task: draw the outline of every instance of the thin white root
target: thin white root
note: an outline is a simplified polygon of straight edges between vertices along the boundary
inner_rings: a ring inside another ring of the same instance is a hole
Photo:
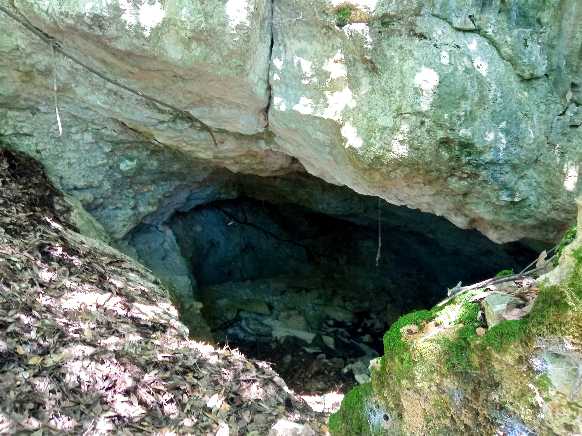
[[[55,48],[52,44],[53,57],[54,61],[53,74],[53,80],[54,102],[56,118],[58,126],[59,133],[59,137],[63,135],[63,130],[62,125],[59,108],[58,97],[57,74],[57,58]]]
[[[378,241],[376,259],[376,267],[378,267],[380,263],[381,258],[382,244],[382,236],[381,215],[381,201],[379,197],[378,199]]]

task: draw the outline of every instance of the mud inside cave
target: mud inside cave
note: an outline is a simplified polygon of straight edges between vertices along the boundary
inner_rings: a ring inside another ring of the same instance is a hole
[[[181,193],[167,202],[166,208],[146,220],[127,237],[126,244],[133,253],[175,291],[179,307],[186,308],[193,300],[203,303],[202,313],[216,341],[241,350],[250,357],[270,362],[293,390],[303,394],[345,391],[358,382],[367,382],[369,361],[382,354],[382,335],[400,315],[416,309],[430,308],[460,281],[465,285],[490,277],[504,269],[518,270],[536,258],[535,252],[522,243],[497,245],[475,231],[459,229],[445,219],[357,194],[349,189],[330,185],[303,174],[272,178],[230,175],[210,181],[207,189]],[[191,325],[192,336],[197,337],[197,327]]]

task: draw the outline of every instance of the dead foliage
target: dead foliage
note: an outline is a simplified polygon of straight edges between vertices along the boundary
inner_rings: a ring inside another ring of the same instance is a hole
[[[250,361],[236,351],[220,349],[188,339],[187,332],[160,283],[139,265],[112,249],[75,233],[55,205],[60,196],[47,180],[39,165],[22,155],[0,149],[0,433],[29,432],[36,435],[68,432],[76,434],[229,434],[266,434],[280,417],[300,423],[309,422],[312,428],[323,432],[323,417],[314,413],[286,387],[282,379],[265,363]]]

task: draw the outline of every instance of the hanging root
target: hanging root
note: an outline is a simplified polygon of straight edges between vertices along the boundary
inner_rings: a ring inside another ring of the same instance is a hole
[[[59,136],[62,136],[63,132],[62,124],[60,115],[58,99],[58,95],[57,72],[57,60],[55,46],[54,44],[51,45],[52,49],[54,62],[53,73],[53,81],[54,101],[55,111],[57,123],[58,124]]]
[[[379,197],[378,200],[378,242],[377,246],[376,263],[376,267],[378,267],[380,263],[381,258],[382,244],[382,236],[381,215],[381,201]]]

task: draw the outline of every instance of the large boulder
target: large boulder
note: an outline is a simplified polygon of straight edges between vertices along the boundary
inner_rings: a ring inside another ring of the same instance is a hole
[[[270,111],[270,126],[282,151],[297,156],[310,172],[332,182],[347,185],[360,192],[380,196],[395,204],[404,204],[445,216],[459,226],[477,228],[495,240],[506,241],[526,236],[553,240],[562,222],[573,219],[573,203],[582,151],[579,102],[573,95],[579,88],[582,33],[573,23],[582,19],[582,9],[574,2],[551,2],[411,1],[367,1],[283,0],[275,2],[273,65],[270,71],[273,101]]]
[[[30,0],[0,2],[0,22],[4,31],[0,37],[0,141],[41,159],[55,184],[78,199],[117,240],[161,207],[176,208],[193,192],[203,191],[214,182],[217,168],[245,174],[272,175],[304,169],[326,181],[448,218],[462,228],[476,228],[498,242],[525,238],[548,241],[555,238],[573,219],[582,149],[582,116],[581,7],[576,0],[527,1],[435,0],[418,1],[332,0],[165,1],[141,0],[39,2]],[[54,107],[58,107],[63,132],[61,137]]]
[[[262,175],[277,173],[291,164],[292,158],[271,151],[265,130],[268,101],[267,77],[271,31],[270,7],[262,0],[246,2],[241,7],[232,1],[213,2],[171,1],[164,2],[132,1],[85,2],[81,1],[43,2],[19,1],[0,3],[0,21],[3,31],[0,39],[0,141],[33,155],[41,160],[58,186],[80,200],[116,239],[121,238],[147,215],[157,210],[167,197],[179,196],[180,189],[194,190],[216,167]],[[59,46],[55,52],[43,37],[48,34]],[[59,108],[62,136],[56,119],[55,106]],[[216,145],[207,131],[209,127],[215,132]],[[57,93],[52,90],[56,78]]]
[[[267,0],[209,2],[184,0],[159,1],[139,0],[41,2],[26,0],[16,0],[10,10],[61,43],[62,47],[96,70],[128,87],[190,113],[212,127],[250,135],[262,132],[266,124],[265,108],[268,104],[267,73],[269,66],[271,11]],[[48,73],[56,65],[63,94],[76,100],[79,106],[84,102],[94,110],[139,125],[155,127],[153,116],[143,112],[148,101],[124,101],[129,95],[122,89],[103,89],[105,83],[93,74],[72,69],[53,56],[50,48],[39,39],[28,41],[17,23],[8,21],[10,31],[3,36],[4,46],[11,44],[32,53],[19,61],[21,75],[33,66]],[[31,88],[27,95],[41,91]]]

